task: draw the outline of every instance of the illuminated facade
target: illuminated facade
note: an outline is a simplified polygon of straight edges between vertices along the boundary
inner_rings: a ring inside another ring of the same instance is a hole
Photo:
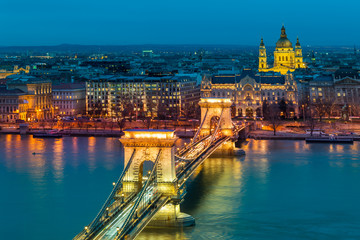
[[[298,95],[296,82],[293,78],[292,74],[282,75],[265,75],[255,74],[250,70],[245,69],[240,75],[221,75],[207,76],[203,78],[201,90],[202,97],[225,98],[231,99],[232,105],[232,116],[238,116],[259,117],[263,115],[262,111],[262,107],[265,101],[268,105],[273,104],[278,104],[282,99],[289,105],[289,112],[287,115],[291,117],[298,115]]]
[[[101,115],[99,114],[115,117],[120,116],[126,109],[133,112],[139,116],[156,117],[162,115],[170,116],[174,117],[178,116],[185,115],[188,110],[194,109],[200,98],[200,90],[197,85],[195,78],[184,76],[165,76],[159,77],[137,76],[132,77],[110,76],[104,76],[91,79],[86,84],[86,110],[88,114]]]
[[[266,47],[262,38],[259,48],[259,66],[258,68],[259,72],[278,72],[284,75],[288,73],[289,71],[292,72],[299,68],[306,68],[306,67],[303,61],[302,50],[298,37],[295,47],[295,51],[291,42],[287,37],[286,31],[284,26],[282,26],[280,38],[277,42],[276,47],[274,53],[274,62],[273,67],[269,67],[267,62]]]
[[[20,69],[18,65],[15,65],[12,71],[9,71],[5,69],[0,69],[0,79],[6,78],[8,76],[16,74],[21,74],[26,73],[27,75],[30,71],[30,66],[28,65],[24,68],[20,67]]]
[[[28,108],[28,103],[27,99],[28,97],[24,92],[19,89],[14,89],[10,90],[6,89],[6,86],[0,86],[0,122],[17,122],[15,121],[19,119],[25,121]]]
[[[31,76],[23,75],[12,75],[7,78],[7,89],[19,89],[25,93],[24,99],[27,105],[26,110],[26,121],[43,120],[51,119],[53,117],[52,94],[52,85],[51,81],[47,80],[39,79]]]
[[[85,102],[86,104],[85,95],[85,84],[62,84],[60,85],[54,85],[52,93],[54,110],[56,115],[67,116],[72,116],[85,113]]]

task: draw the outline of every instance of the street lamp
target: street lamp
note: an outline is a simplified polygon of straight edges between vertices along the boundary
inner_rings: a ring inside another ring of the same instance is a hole
[[[303,111],[303,120],[305,123],[305,107],[306,106],[302,105]]]

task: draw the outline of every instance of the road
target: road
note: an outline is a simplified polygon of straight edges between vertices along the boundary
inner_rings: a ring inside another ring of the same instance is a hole
[[[97,240],[108,240],[113,239],[115,238],[117,234],[118,228],[121,229],[125,221],[129,215],[133,207],[139,196],[137,196],[130,202],[128,204],[121,212],[120,214],[109,223],[92,239]],[[156,188],[153,187],[155,186],[149,186],[144,194],[142,202],[143,201],[146,203],[150,201],[155,194]]]

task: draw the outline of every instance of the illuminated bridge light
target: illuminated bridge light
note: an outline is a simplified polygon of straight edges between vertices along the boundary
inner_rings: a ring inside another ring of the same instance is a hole
[[[229,98],[203,98],[202,97],[201,102],[208,103],[231,103],[231,99]]]
[[[174,137],[174,131],[172,130],[157,130],[139,129],[132,129],[124,131],[125,134],[125,138],[144,139],[173,139]]]

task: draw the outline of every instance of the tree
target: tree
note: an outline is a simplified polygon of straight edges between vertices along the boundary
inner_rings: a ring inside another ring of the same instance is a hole
[[[104,131],[105,131],[107,124],[106,120],[104,118],[101,123]]]
[[[78,119],[77,124],[78,127],[81,132],[81,128],[82,129],[84,125],[84,121],[82,119]]]
[[[262,107],[262,111],[264,119],[268,120],[268,119],[269,115],[268,117],[269,111],[269,106],[267,100],[264,100],[263,103]]]
[[[307,117],[307,121],[306,121],[308,126],[310,129],[310,135],[313,136],[313,132],[317,124],[317,122],[315,118],[314,117],[313,111],[314,113],[314,111],[311,106],[309,109],[309,113]]]
[[[168,113],[166,104],[162,102],[165,100],[159,100],[157,111],[158,113],[158,118],[162,120],[166,119],[167,113]]]
[[[331,98],[327,98],[323,100],[324,110],[325,114],[323,115],[327,114],[328,115],[328,119],[330,119],[331,116],[333,111],[335,108],[335,101],[330,99]]]
[[[125,126],[126,119],[124,118],[117,118],[117,123],[120,130],[121,132]]]
[[[282,98],[279,103],[279,108],[280,112],[284,113],[283,114],[283,118],[287,118],[287,104],[284,98]]]
[[[281,112],[278,104],[271,104],[269,107],[268,115],[268,119],[270,123],[274,133],[274,137],[276,134],[276,132],[278,128],[281,124],[280,112]]]
[[[146,106],[147,110],[146,112],[146,116],[150,116],[152,120],[154,117],[154,113],[156,110],[156,105],[157,107],[156,101],[154,98],[153,100],[151,95],[147,95],[146,98]]]
[[[325,116],[326,110],[325,105],[323,101],[325,101],[321,98],[317,98],[316,101],[311,104],[312,108],[314,109],[316,113],[319,118],[320,122],[321,122],[323,117]]]
[[[353,116],[360,116],[360,104],[358,102],[354,101],[352,101],[349,105],[350,111],[350,115]]]

